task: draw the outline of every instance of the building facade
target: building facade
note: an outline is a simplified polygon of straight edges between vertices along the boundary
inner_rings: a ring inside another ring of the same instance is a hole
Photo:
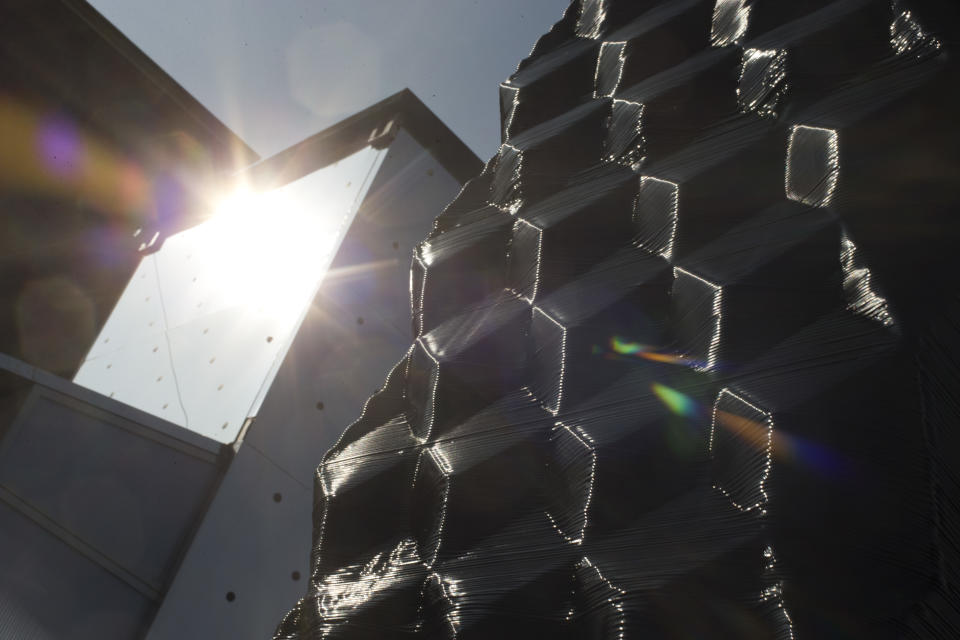
[[[478,159],[412,94],[405,90],[269,159],[262,160],[84,2],[51,1],[5,4],[0,125],[8,142],[0,156],[0,195],[4,200],[2,289],[4,317],[0,340],[0,636],[29,638],[180,638],[205,633],[210,637],[263,637],[270,634],[309,572],[311,468],[355,416],[384,370],[401,358],[410,341],[408,273],[411,249],[467,178],[481,169]]]

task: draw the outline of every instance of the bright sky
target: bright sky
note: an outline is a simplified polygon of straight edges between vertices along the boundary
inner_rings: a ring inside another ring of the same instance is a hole
[[[163,0],[89,0],[102,13],[169,74],[264,157],[274,153],[407,86],[485,161],[499,146],[498,83],[507,78],[530,51],[537,38],[561,17],[569,1],[565,0]]]

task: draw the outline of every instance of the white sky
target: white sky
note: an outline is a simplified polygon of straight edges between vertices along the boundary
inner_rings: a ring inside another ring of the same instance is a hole
[[[92,4],[149,56],[264,157],[274,153],[407,86],[485,161],[499,146],[498,83],[508,77],[542,34],[563,15],[568,0],[162,0],[90,0]]]

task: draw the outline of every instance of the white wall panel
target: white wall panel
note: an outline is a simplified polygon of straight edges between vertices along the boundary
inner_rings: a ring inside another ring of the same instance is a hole
[[[385,152],[369,148],[263,196],[249,194],[233,197],[212,219],[169,238],[158,252],[143,259],[74,379],[79,384],[224,443],[234,442],[247,417],[254,415],[265,391],[357,210],[383,158]]]

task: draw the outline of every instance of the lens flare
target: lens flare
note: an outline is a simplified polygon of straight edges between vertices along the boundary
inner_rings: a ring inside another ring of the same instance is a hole
[[[839,478],[848,478],[854,473],[855,465],[852,460],[826,446],[796,435],[787,433],[779,429],[775,429],[770,440],[768,425],[736,414],[718,409],[715,413],[717,426],[723,428],[742,441],[752,447],[763,450],[770,446],[772,456],[781,462],[806,468],[824,476]],[[691,396],[655,381],[650,388],[662,403],[673,413],[679,416],[691,418],[708,415],[706,409]]]
[[[115,218],[128,221],[132,226],[150,213],[150,180],[141,167],[112,145],[91,133],[56,110],[17,99],[0,93],[0,166],[0,187],[14,193],[83,202]]]
[[[636,355],[644,352],[648,350],[648,347],[639,343],[627,341],[617,336],[611,337],[610,345],[614,352],[623,355]]]
[[[764,422],[757,421],[723,410],[717,409],[715,413],[717,425],[723,427],[737,438],[758,449],[767,449],[769,436],[769,425]],[[783,440],[782,434],[779,439]]]
[[[850,477],[855,466],[849,458],[822,445],[796,435],[775,429],[772,434],[771,453],[774,458],[782,462],[810,469],[824,476],[837,477]],[[759,449],[765,449],[768,445],[768,425],[725,411],[716,410],[716,424],[724,428],[749,445]]]
[[[701,413],[698,404],[694,399],[683,393],[661,384],[655,382],[651,385],[651,389],[662,402],[675,414],[686,417],[695,417]]]
[[[80,164],[84,159],[81,139],[76,129],[71,122],[62,117],[45,117],[41,122],[37,132],[37,151],[41,160],[52,173],[62,176],[68,176],[76,174],[81,170]]]
[[[218,283],[222,294],[230,304],[245,305],[249,299],[257,299],[270,314],[280,318],[295,317],[314,293],[318,278],[326,267],[338,231],[323,220],[320,208],[301,201],[283,189],[262,192],[240,189],[222,200],[211,219],[190,230],[195,244],[203,247],[210,270],[208,277]]]
[[[686,366],[700,366],[700,364],[692,359],[678,354],[661,352],[650,346],[624,339],[618,336],[613,336],[610,341],[610,348],[613,354],[620,356],[632,356],[644,359],[650,361],[671,364],[678,364]],[[597,348],[593,352],[602,351],[602,349]]]

